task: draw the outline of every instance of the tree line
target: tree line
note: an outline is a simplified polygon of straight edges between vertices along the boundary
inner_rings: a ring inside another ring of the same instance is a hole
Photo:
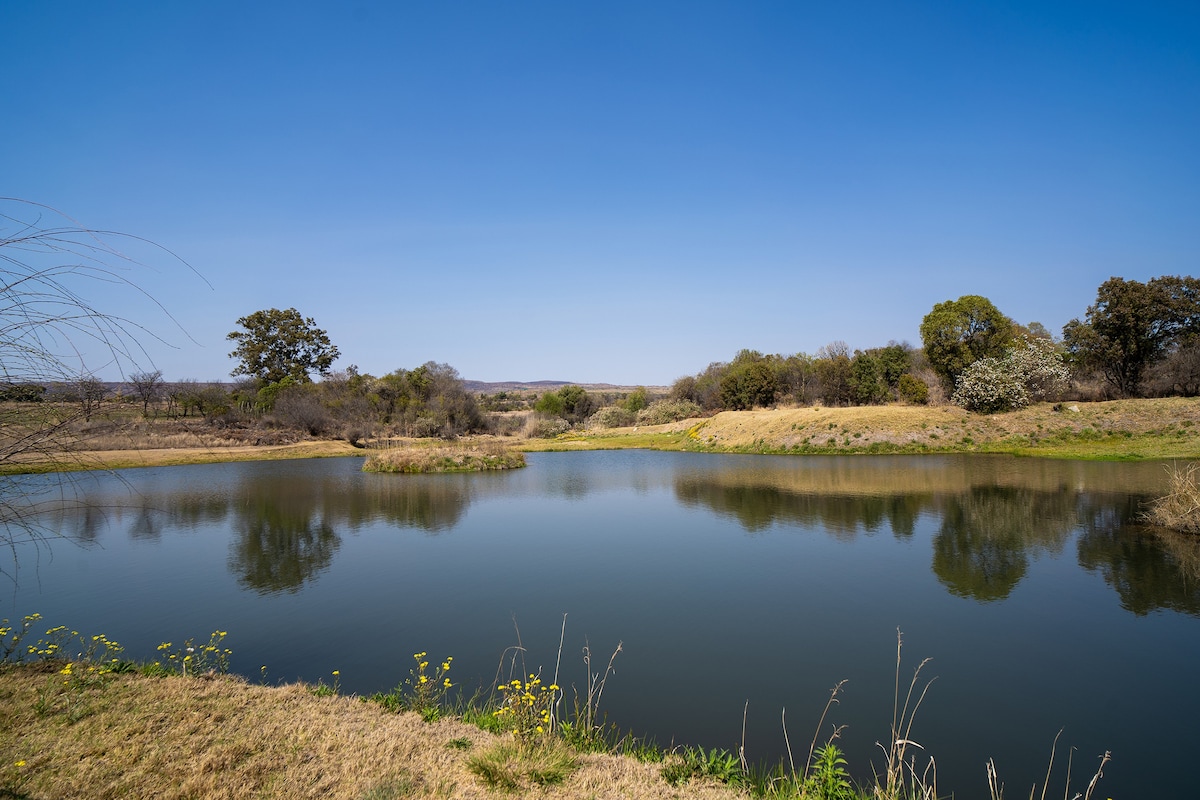
[[[813,354],[767,354],[743,348],[729,362],[713,362],[701,372],[677,379],[664,395],[645,390],[597,392],[573,384],[541,393],[502,392],[492,396],[470,393],[454,367],[433,361],[376,377],[352,367],[334,372],[331,365],[341,354],[325,332],[295,309],[265,309],[240,318],[229,338],[237,383],[165,382],[160,371],[132,372],[124,383],[124,398],[142,405],[142,411],[176,418],[199,417],[224,425],[253,424],[300,430],[314,436],[339,436],[355,443],[380,433],[420,437],[448,437],[488,431],[506,434],[554,435],[573,427],[654,424],[711,413],[787,404],[840,406],[949,401],[973,411],[989,413],[1015,409],[1036,401],[1200,394],[1200,279],[1168,275],[1143,282],[1114,277],[1102,283],[1083,317],[1070,320],[1056,338],[1041,323],[1018,324],[983,296],[971,295],[936,303],[920,324],[921,346],[892,341],[883,346],[853,351],[842,341],[831,342]],[[50,382],[10,382],[0,386],[0,399],[28,404],[48,400],[76,403],[79,416],[88,421],[110,392],[92,375]],[[514,420],[509,411],[528,412]]]
[[[851,352],[844,342],[833,342],[813,354],[769,355],[743,349],[730,362],[714,362],[698,374],[680,378],[671,386],[671,396],[694,403],[704,411],[735,410],[785,403],[839,406],[902,402],[920,404],[943,398],[969,409],[987,413],[1012,409],[1045,399],[1097,399],[1200,394],[1200,279],[1167,275],[1144,283],[1114,277],[1103,283],[1083,319],[1071,319],[1057,339],[1041,323],[1018,324],[983,296],[970,295],[937,303],[920,324],[922,347],[891,341],[886,346]]]

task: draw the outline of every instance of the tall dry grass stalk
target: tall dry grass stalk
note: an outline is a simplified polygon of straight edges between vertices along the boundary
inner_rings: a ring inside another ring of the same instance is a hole
[[[935,678],[926,682],[914,699],[922,671],[931,659],[923,659],[914,672],[904,696],[903,705],[900,701],[901,691],[900,675],[902,660],[902,633],[897,629],[897,639],[893,718],[891,728],[891,740],[887,748],[881,743],[876,743],[886,754],[882,786],[877,775],[874,793],[877,798],[918,798],[932,800],[937,797],[936,782],[936,765],[932,757],[921,771],[917,770],[916,755],[909,755],[909,748],[925,749],[910,737],[916,714]]]
[[[1063,800],[1090,800],[1099,781],[1103,774],[1103,769],[1111,759],[1111,754],[1106,751],[1100,758],[1100,764],[1083,792],[1077,792],[1073,795],[1070,794],[1070,783],[1073,754],[1069,755],[1064,788]],[[1029,795],[1029,800],[1046,800],[1054,765],[1057,743],[1062,733],[1061,729],[1053,740],[1046,774],[1039,798],[1036,783],[1032,786]],[[986,766],[990,800],[1003,800],[1003,785],[999,780],[998,773],[993,760],[989,759]]]
[[[1169,490],[1167,494],[1153,501],[1144,518],[1151,523],[1188,534],[1200,534],[1200,464],[1193,462],[1182,467],[1176,463],[1171,464],[1167,469],[1169,480]]]

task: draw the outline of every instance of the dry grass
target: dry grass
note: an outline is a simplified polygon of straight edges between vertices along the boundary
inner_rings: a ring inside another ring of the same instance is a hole
[[[351,456],[362,456],[364,452],[343,441],[308,441],[292,444],[257,446],[196,447],[179,448],[102,450],[61,454],[51,459],[33,459],[4,465],[0,472],[61,472],[100,469],[115,469],[209,463]]]
[[[527,465],[524,454],[493,441],[471,444],[428,446],[417,446],[413,445],[388,448],[370,455],[363,467],[363,471],[407,474],[487,471],[519,468]]]
[[[890,406],[782,408],[718,413],[713,417],[649,427],[615,429],[562,437],[536,449],[569,449],[639,447],[667,449],[696,449],[718,452],[829,453],[892,452],[977,452],[1076,458],[1127,459],[1183,458],[1200,456],[1200,403],[1187,397],[1086,403],[1042,404],[1006,414],[978,415],[953,406]]]
[[[1169,488],[1167,493],[1152,503],[1146,517],[1149,522],[1172,530],[1190,534],[1200,534],[1200,464],[1190,463],[1182,467],[1174,463],[1168,468]]]
[[[197,798],[488,798],[503,796],[471,771],[470,761],[497,750],[504,739],[448,718],[426,725],[416,713],[393,714],[355,698],[314,696],[307,686],[264,687],[227,677],[192,679],[113,675],[87,697],[88,713],[72,725],[61,714],[39,715],[35,710],[39,692],[57,676],[52,666],[0,667],[0,796],[62,798]],[[658,766],[609,755],[577,755],[577,768],[556,785],[525,782],[519,796],[550,798],[729,798],[737,795],[732,789],[703,785],[672,788],[658,775]]]

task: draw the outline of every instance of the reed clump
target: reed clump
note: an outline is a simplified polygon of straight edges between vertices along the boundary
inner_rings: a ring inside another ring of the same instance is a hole
[[[1189,534],[1200,534],[1200,464],[1194,462],[1183,466],[1174,463],[1168,467],[1169,487],[1167,494],[1152,502],[1149,510],[1145,516],[1148,521],[1156,525]]]
[[[441,473],[456,473],[514,469],[526,466],[525,454],[499,445],[464,445],[460,446],[437,446],[433,447],[411,446],[389,448],[370,455],[364,464],[363,471],[368,472],[414,474]]]

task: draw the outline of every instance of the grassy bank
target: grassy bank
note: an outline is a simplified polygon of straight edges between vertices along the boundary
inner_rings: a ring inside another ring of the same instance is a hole
[[[255,685],[225,674],[231,653],[220,630],[206,643],[162,644],[154,662],[124,661],[121,646],[101,635],[89,637],[55,626],[33,645],[24,644],[41,618],[34,615],[13,627],[0,622],[0,796],[74,798],[158,797],[401,798],[481,798],[524,796],[573,800],[587,798],[715,798],[770,797],[782,800],[933,800],[939,796],[934,771],[913,771],[918,757],[909,751],[911,728],[929,686],[917,666],[910,682],[901,680],[901,647],[897,639],[895,708],[882,768],[867,785],[852,785],[834,739],[812,744],[773,770],[753,770],[734,752],[682,746],[666,750],[618,734],[599,720],[599,701],[620,645],[605,666],[584,656],[588,677],[570,712],[560,712],[564,692],[555,684],[527,672],[522,658],[514,656],[511,671],[488,697],[452,698],[451,657],[432,667],[426,652],[414,653],[415,666],[395,690],[365,698],[340,696],[336,671],[330,684]],[[841,689],[834,689],[816,727],[820,730]],[[989,764],[993,800],[1001,795]],[[1098,775],[1079,797],[1090,798]]]
[[[985,453],[1079,459],[1134,460],[1200,457],[1200,401],[1186,397],[1089,403],[1042,404],[1006,414],[978,415],[953,406],[871,406],[836,408],[812,407],[731,412],[661,426],[598,430],[525,445],[528,450],[550,450],[640,448],[713,452],[801,454],[922,453]]]
[[[394,798],[489,798],[507,795],[490,787],[471,767],[472,759],[487,753],[502,763],[515,757],[498,749],[506,738],[450,717],[426,723],[417,712],[393,713],[358,698],[316,693],[311,685],[260,686],[226,676],[211,678],[157,678],[134,674],[113,675],[82,693],[88,713],[72,722],[64,709],[38,713],[38,700],[62,668],[49,664],[4,669],[0,674],[0,796],[37,798],[216,797],[321,798],[355,800]],[[557,785],[529,784],[519,795],[552,798],[626,797],[631,798],[729,798],[737,795],[729,787],[693,785],[682,791],[661,778],[659,765],[601,753],[569,753],[572,768]]]
[[[363,456],[365,452],[344,441],[307,441],[293,444],[271,445],[245,445],[221,447],[208,446],[107,450],[86,450],[60,454],[50,458],[30,458],[0,465],[0,474],[64,472],[212,463],[298,459],[355,456]]]

